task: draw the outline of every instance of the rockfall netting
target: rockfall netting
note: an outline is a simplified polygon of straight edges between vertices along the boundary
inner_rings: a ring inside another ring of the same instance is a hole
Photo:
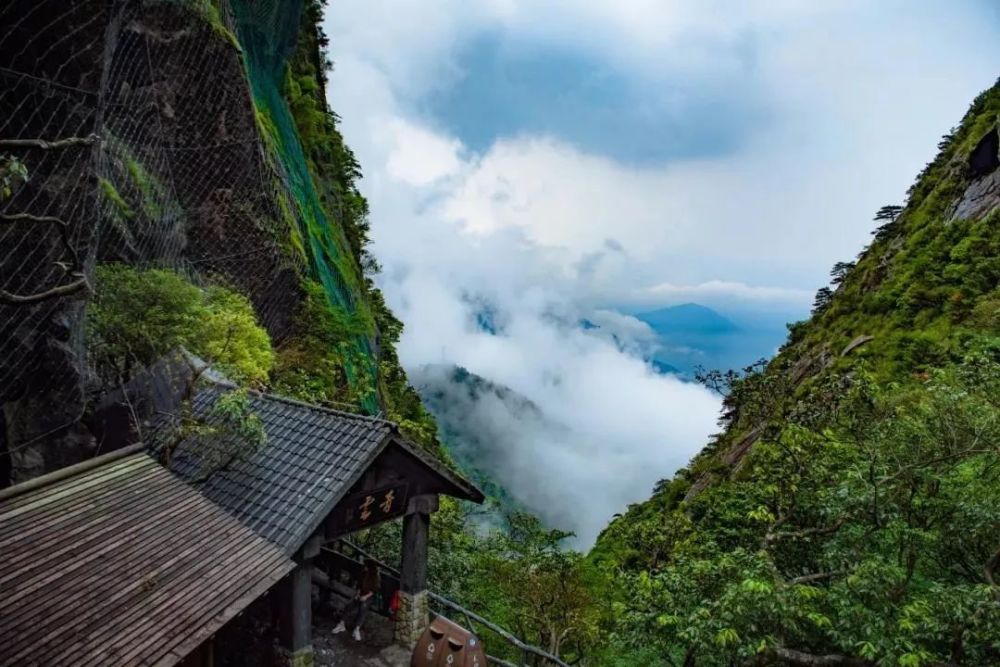
[[[348,317],[365,319],[360,282],[340,224],[324,210],[282,91],[288,59],[296,44],[302,8],[297,0],[5,0],[0,5],[0,430],[10,458],[54,434],[64,434],[84,414],[95,379],[85,340],[87,303],[93,296],[93,268],[103,262],[173,269],[200,285],[221,284],[247,296],[276,345],[290,334],[305,278],[321,283],[332,308]],[[374,384],[373,331],[343,341],[367,366],[347,368],[348,382]],[[374,413],[378,402],[371,392],[362,399],[362,408]]]

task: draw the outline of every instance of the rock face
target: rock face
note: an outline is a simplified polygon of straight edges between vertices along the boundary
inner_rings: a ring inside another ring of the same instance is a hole
[[[954,218],[961,219],[974,218],[985,214],[1000,202],[1000,124],[989,130],[978,143],[970,155],[968,166],[968,170],[972,180],[955,209]]]
[[[54,141],[70,137],[87,138],[98,131],[106,27],[111,17],[104,2],[84,0],[56,11],[33,2],[9,2],[0,13],[0,133],[0,159],[9,165],[11,156],[24,165],[30,178],[0,203],[0,290],[17,297],[28,297],[71,282],[70,270],[86,270],[95,255],[99,212],[94,165],[98,149],[96,143],[79,143],[63,147],[43,148],[29,143],[36,140]],[[10,299],[0,299],[0,396],[6,428],[0,437],[6,467],[18,480],[79,459],[90,443],[86,436],[70,431],[84,410],[83,302],[86,292],[81,289],[68,296],[31,303],[10,303]],[[43,33],[63,35],[61,40],[38,41]],[[11,145],[11,140],[25,140],[26,146]]]
[[[296,240],[300,218],[280,163],[269,149],[267,129],[255,105],[241,47],[213,2],[192,1],[10,0],[0,13],[0,171],[11,156],[26,168],[29,178],[0,203],[0,290],[15,297],[31,297],[90,275],[96,262],[120,262],[135,266],[164,266],[180,270],[194,280],[212,279],[247,295],[275,343],[287,336],[301,297],[301,278],[312,260]],[[81,422],[93,393],[103,391],[88,366],[85,345],[86,284],[68,294],[20,304],[0,297],[0,398],[5,428],[0,429],[0,487],[84,458],[99,445]],[[279,10],[297,27],[298,8]],[[76,139],[63,147],[44,147],[35,140],[55,142]]]

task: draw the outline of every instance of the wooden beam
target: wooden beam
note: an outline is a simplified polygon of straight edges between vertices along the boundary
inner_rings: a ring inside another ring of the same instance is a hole
[[[416,513],[431,514],[438,511],[439,507],[439,498],[437,494],[424,494],[409,498],[406,513]]]
[[[325,542],[325,538],[321,527],[315,534],[306,541],[300,550],[300,558],[306,561],[310,561],[319,555],[321,548]]]
[[[401,590],[406,593],[416,593],[426,590],[429,527],[430,523],[430,513],[414,512],[404,516],[403,529],[402,561],[400,579]]]

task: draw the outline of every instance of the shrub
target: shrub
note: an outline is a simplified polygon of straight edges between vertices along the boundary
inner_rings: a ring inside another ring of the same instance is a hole
[[[258,324],[251,303],[243,296],[220,286],[200,288],[175,272],[163,269],[140,270],[120,264],[109,264],[96,267],[94,279],[95,295],[89,305],[87,324],[88,347],[102,378],[116,380],[128,378],[136,367],[149,365],[168,352],[181,346],[200,356],[239,384],[264,383],[273,364],[273,354],[268,333]]]

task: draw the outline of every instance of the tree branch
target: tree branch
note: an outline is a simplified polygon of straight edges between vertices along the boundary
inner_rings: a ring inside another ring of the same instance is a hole
[[[1000,604],[1000,587],[996,580],[996,571],[1000,563],[1000,550],[999,548],[987,562],[984,568],[984,575],[992,590],[999,606]]]
[[[15,214],[0,214],[0,223],[32,222],[41,223],[50,223],[65,227],[68,224],[63,220],[59,218],[50,216],[37,216],[27,213],[17,213]]]
[[[82,291],[90,291],[90,286],[85,277],[81,277],[70,283],[51,288],[42,292],[26,295],[13,294],[4,290],[0,290],[0,303],[19,305],[38,303],[43,301],[73,294]]]
[[[817,655],[783,647],[775,647],[767,651],[770,655],[788,664],[806,667],[875,667],[876,663],[862,658],[837,654]]]
[[[767,545],[782,539],[790,539],[806,537],[817,535],[824,535],[833,533],[840,529],[846,521],[846,517],[842,517],[833,524],[829,526],[807,528],[793,531],[769,532],[765,535],[764,544]]]
[[[72,244],[69,233],[69,226],[67,222],[57,217],[49,216],[37,216],[24,212],[11,214],[0,214],[0,223],[11,224],[22,222],[52,224],[56,226],[59,232],[60,241],[69,260],[68,262],[56,262],[56,264],[76,279],[69,283],[36,293],[26,295],[16,294],[0,289],[0,303],[19,305],[32,304],[77,293],[81,291],[90,291],[91,287],[83,272],[78,253]]]
[[[85,137],[71,137],[50,141],[42,139],[0,139],[0,148],[37,148],[46,150],[70,147],[91,145],[100,141],[100,137],[95,134],[91,134]]]
[[[813,573],[790,579],[787,583],[791,585],[808,583],[834,577],[841,576],[847,572],[844,570],[833,570],[833,571]]]
[[[895,480],[909,472],[937,464],[980,454],[988,454],[996,451],[995,446],[991,448],[983,448],[974,446],[961,451],[905,466],[899,469],[896,473],[880,479],[878,484],[882,485]]]

